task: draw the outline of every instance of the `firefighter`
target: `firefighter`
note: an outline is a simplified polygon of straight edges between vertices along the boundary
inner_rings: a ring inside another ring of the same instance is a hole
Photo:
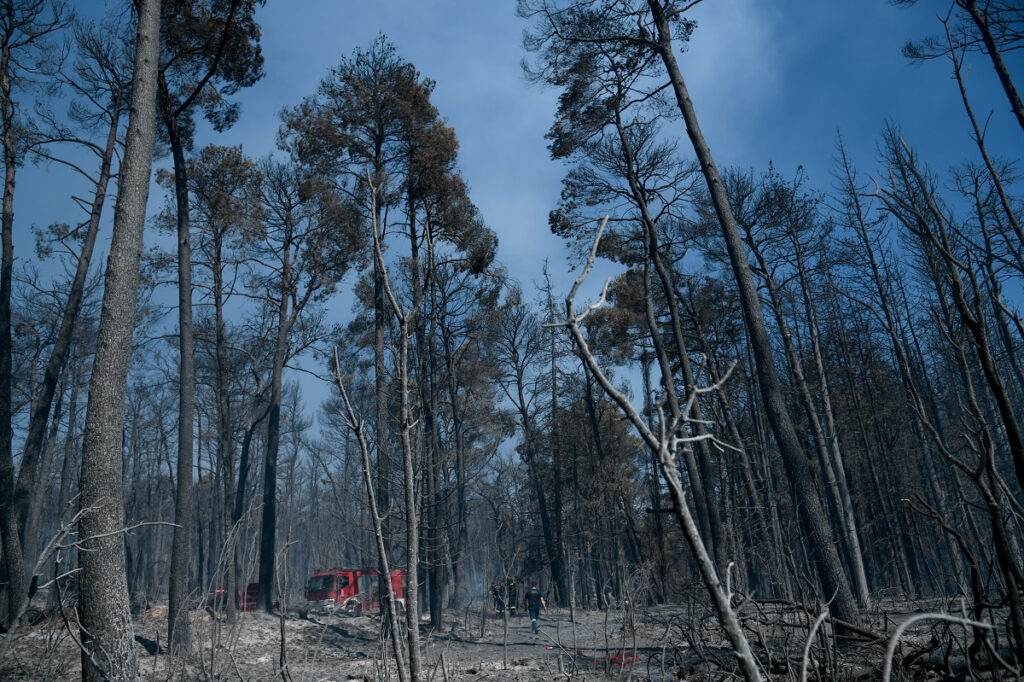
[[[511,616],[515,616],[518,602],[518,596],[516,580],[513,576],[507,574],[505,582],[505,594]]]
[[[504,590],[500,581],[495,581],[490,587],[489,591],[493,598],[495,611],[495,616],[503,615],[505,610]]]
[[[546,603],[535,582],[532,582],[530,589],[524,594],[524,601],[529,613],[531,624],[533,634],[537,634],[539,630],[538,621],[541,609],[546,609]]]

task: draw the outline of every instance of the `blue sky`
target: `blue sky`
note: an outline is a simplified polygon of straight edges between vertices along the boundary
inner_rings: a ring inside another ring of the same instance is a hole
[[[849,152],[863,173],[873,172],[876,140],[885,121],[895,121],[936,170],[976,156],[956,89],[944,60],[911,67],[899,53],[904,41],[940,30],[933,13],[946,4],[923,0],[917,8],[897,9],[884,0],[785,0],[706,0],[692,12],[700,24],[681,62],[705,135],[720,166],[735,165],[764,169],[771,160],[787,176],[802,164],[814,185],[829,186],[836,130],[842,131]],[[540,279],[543,260],[549,258],[556,283],[565,289],[572,279],[563,246],[547,229],[547,214],[557,199],[564,167],[549,160],[543,137],[552,119],[557,92],[526,82],[521,70],[523,21],[514,15],[514,0],[269,0],[259,13],[266,64],[266,78],[239,96],[243,114],[234,128],[222,134],[203,133],[198,143],[240,144],[255,157],[274,151],[279,110],[314,92],[321,78],[345,56],[383,32],[395,43],[400,54],[437,83],[433,101],[460,139],[460,165],[483,216],[500,238],[498,257],[526,287]],[[56,170],[30,166],[21,173],[16,198],[17,258],[31,258],[29,225],[76,219]],[[968,84],[979,116],[994,110],[989,143],[998,154],[1019,159],[1024,144],[1024,133],[1016,125],[986,59],[976,55],[972,58]],[[1024,87],[1024,61],[1020,52],[1008,55],[1010,67]],[[79,7],[93,13],[104,3],[79,0]],[[161,193],[155,189],[149,204],[154,212],[163,204]],[[105,254],[110,232],[102,234],[99,249]],[[156,167],[168,167],[168,159],[157,159]]]

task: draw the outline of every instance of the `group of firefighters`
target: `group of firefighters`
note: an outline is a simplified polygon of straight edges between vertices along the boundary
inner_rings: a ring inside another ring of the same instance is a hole
[[[504,579],[497,580],[490,586],[489,591],[494,600],[495,615],[503,615],[507,608],[510,615],[515,616],[517,612],[518,596],[517,578],[507,574]],[[538,631],[538,622],[540,611],[546,608],[546,603],[538,587],[536,582],[532,582],[530,588],[524,593],[523,600],[530,615],[532,630],[535,635]]]

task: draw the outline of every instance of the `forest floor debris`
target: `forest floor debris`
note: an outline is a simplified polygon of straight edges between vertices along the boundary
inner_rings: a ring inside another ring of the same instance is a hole
[[[446,612],[443,632],[422,625],[423,659],[428,680],[503,680],[529,682],[545,680],[608,680],[657,681],[730,679],[734,660],[724,638],[701,608],[675,606],[595,611],[577,610],[574,624],[567,608],[545,611],[539,634],[533,634],[526,615],[504,619],[478,606],[467,610]],[[192,612],[193,649],[188,656],[170,656],[166,649],[166,607],[156,606],[136,617],[135,632],[144,680],[200,679],[270,680],[281,676],[281,621],[278,615],[258,612],[239,613],[236,625],[201,609]],[[291,680],[380,682],[396,678],[389,658],[383,655],[379,620],[375,615],[304,618],[290,612],[285,619],[285,661]],[[741,606],[740,610],[768,679],[799,680],[809,614],[780,603]],[[0,678],[7,680],[75,680],[81,675],[78,649],[61,617],[21,629],[10,655],[0,663]],[[830,627],[813,645],[808,656],[808,680],[877,680],[886,641],[837,641]],[[898,659],[916,665],[893,679],[942,679],[942,659],[956,658],[957,639],[964,642],[964,632],[925,623],[904,635]],[[892,632],[895,624],[922,610],[920,604],[892,604],[874,611],[872,618],[880,632]]]

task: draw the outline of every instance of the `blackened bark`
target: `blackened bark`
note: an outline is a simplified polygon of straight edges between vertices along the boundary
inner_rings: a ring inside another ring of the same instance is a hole
[[[547,496],[544,490],[540,469],[537,458],[536,438],[532,426],[524,408],[519,411],[524,433],[524,451],[523,455],[528,467],[528,474],[538,507],[544,544],[552,574],[552,579],[556,585],[564,581],[564,566],[559,555],[556,543]],[[520,386],[520,399],[524,398]]]
[[[468,475],[466,457],[466,439],[464,431],[463,406],[458,383],[459,372],[453,344],[453,335],[447,325],[446,308],[442,305],[437,307],[440,316],[441,336],[441,348],[443,352],[446,371],[446,386],[448,400],[450,404],[452,424],[451,429],[454,438],[456,493],[456,530],[451,559],[452,563],[454,588],[449,605],[453,607],[458,606],[465,590],[466,572],[464,565],[469,546],[468,496],[467,498]]]
[[[214,236],[214,260],[212,264],[213,282],[213,297],[215,313],[215,343],[216,389],[218,429],[218,457],[222,471],[223,492],[222,519],[225,548],[223,560],[226,574],[225,587],[227,596],[226,611],[229,622],[234,622],[236,611],[237,574],[235,568],[236,529],[233,513],[235,502],[234,463],[234,448],[231,406],[228,381],[227,339],[224,316],[224,294],[222,249],[224,233],[218,230]]]
[[[435,404],[430,367],[434,345],[427,340],[426,316],[422,314],[424,299],[424,280],[429,280],[430,257],[427,258],[428,273],[421,279],[420,245],[416,220],[415,200],[410,189],[408,204],[410,249],[410,274],[413,296],[411,313],[414,323],[417,363],[417,385],[422,426],[424,493],[422,497],[422,505],[425,519],[423,545],[422,549],[426,571],[426,581],[431,628],[441,628],[443,617],[441,595],[443,587],[443,574],[440,535],[441,516],[440,467],[435,422]],[[425,226],[424,231],[429,232],[429,226]]]
[[[163,121],[169,137],[174,167],[177,237],[178,283],[179,365],[179,390],[177,474],[177,487],[175,501],[175,526],[172,545],[168,608],[168,640],[173,651],[177,650],[188,641],[187,603],[191,540],[191,523],[193,511],[193,424],[195,381],[192,303],[191,254],[187,171],[183,145],[174,109],[163,73],[159,73],[159,82]]]
[[[978,29],[998,77],[1011,105],[1012,110],[1020,126],[1024,129],[1024,103],[1016,89],[1005,62],[1000,51],[995,43],[986,17],[976,0],[958,0],[959,4],[968,12]]]
[[[552,574],[554,579],[555,597],[554,602],[560,606],[568,603],[568,585],[563,534],[563,518],[562,514],[563,500],[562,470],[558,410],[558,388],[556,338],[557,328],[553,326],[550,330],[551,379],[551,404],[550,445],[553,470],[554,522],[554,545],[556,554],[552,563]],[[554,304],[549,291],[548,303],[552,324],[554,321]]]
[[[100,172],[90,210],[87,229],[57,335],[45,368],[43,377],[35,393],[17,484],[14,494],[14,504],[17,511],[19,528],[24,546],[24,535],[30,503],[37,495],[39,476],[37,470],[44,440],[44,434],[59,377],[65,366],[76,322],[80,311],[90,264],[99,228],[102,211],[111,174],[111,166],[117,142],[117,134],[122,108],[119,93],[112,103],[109,112],[111,123],[101,159]]]
[[[282,258],[282,277],[278,315],[278,326],[270,389],[270,404],[267,428],[267,441],[264,456],[263,509],[261,527],[259,566],[258,570],[259,590],[258,601],[268,613],[273,610],[272,590],[273,586],[276,538],[276,508],[277,464],[280,440],[280,421],[282,398],[282,380],[287,348],[287,339],[293,317],[288,315],[289,295],[287,289],[291,276],[290,249],[286,245]]]
[[[16,618],[25,602],[23,557],[14,498],[15,474],[12,449],[12,396],[11,391],[12,369],[11,310],[13,258],[13,198],[17,165],[14,128],[14,104],[12,100],[11,48],[5,40],[0,57],[0,113],[3,129],[4,182],[0,223],[0,312],[0,533],[2,537],[4,566],[7,578],[8,618]]]
[[[253,418],[244,434],[240,449],[238,479],[235,489],[234,504],[231,518],[232,526],[237,526],[240,522],[244,512],[244,505],[249,473],[251,468],[250,456],[252,439],[256,429],[269,412],[269,404],[263,411]]]
[[[375,415],[374,438],[377,460],[377,496],[382,515],[381,522],[381,531],[385,549],[390,556],[393,552],[391,522],[391,509],[392,505],[390,479],[392,475],[387,434],[388,422],[387,373],[385,362],[387,318],[386,318],[383,273],[374,260],[373,278],[374,294],[374,394]],[[389,582],[387,576],[381,576],[378,582],[379,599],[388,599]],[[382,628],[388,627],[387,622],[382,619]]]
[[[752,233],[752,227],[743,223],[742,217],[740,221],[745,233],[747,245],[757,262],[762,280],[769,296],[770,308],[774,314],[788,362],[793,384],[803,406],[825,484],[832,507],[831,511],[839,527],[839,536],[847,557],[851,575],[856,579],[857,597],[862,606],[869,606],[870,600],[856,527],[850,506],[850,518],[846,517],[841,485],[838,472],[803,369],[803,361],[793,340],[793,333],[785,316],[785,308],[782,298],[782,293],[772,274],[772,269]],[[802,255],[797,237],[790,232],[796,258],[799,278],[804,289],[805,301],[807,296]],[[806,310],[813,335],[814,315],[808,302]]]
[[[636,169],[636,155],[627,137],[620,113],[616,113],[615,123],[626,168],[625,172],[633,201],[639,210],[650,262],[656,272],[670,316],[672,336],[678,361],[683,372],[684,390],[689,390],[696,384],[682,329],[679,308],[670,274],[660,251],[656,220],[651,214],[647,200],[648,192],[640,183]],[[709,553],[719,566],[726,564],[726,535],[711,488],[710,452],[706,440],[697,440],[696,448],[686,444],[684,451],[697,519],[704,533]],[[693,427],[698,437],[706,434],[700,400],[693,403]],[[664,374],[673,418],[678,415],[679,407],[670,373]],[[649,333],[660,336],[660,331],[652,315],[648,313]],[[656,352],[667,353],[664,347],[656,338]],[[664,360],[659,362],[664,373],[668,365],[667,354]],[[654,299],[649,299],[648,307],[652,308]]]
[[[76,355],[71,366],[71,388],[68,415],[68,425],[63,446],[63,458],[58,495],[58,502],[57,513],[59,519],[62,523],[71,497],[72,481],[72,464],[76,450],[77,435],[79,386],[82,380],[82,359]]]
[[[37,475],[40,481],[48,481],[52,465],[58,430],[62,418],[63,398],[66,390],[67,378],[66,372],[62,372],[60,376],[60,385],[54,405],[54,413],[41,450],[41,455]],[[24,528],[21,532],[21,536],[23,544],[25,564],[31,572],[35,564],[39,547],[39,516],[44,496],[41,489],[29,499],[26,509]],[[33,576],[30,572],[26,578],[30,585]]]
[[[833,596],[834,612],[838,618],[852,622],[857,619],[856,603],[836,550],[833,534],[817,493],[806,458],[784,401],[757,292],[736,223],[717,168],[699,126],[694,108],[673,51],[670,24],[660,0],[648,0],[658,34],[657,51],[665,67],[688,134],[707,184],[728,251],[742,306],[765,409],[789,478],[794,490],[802,528],[809,541],[812,555],[817,566],[823,594]]]

